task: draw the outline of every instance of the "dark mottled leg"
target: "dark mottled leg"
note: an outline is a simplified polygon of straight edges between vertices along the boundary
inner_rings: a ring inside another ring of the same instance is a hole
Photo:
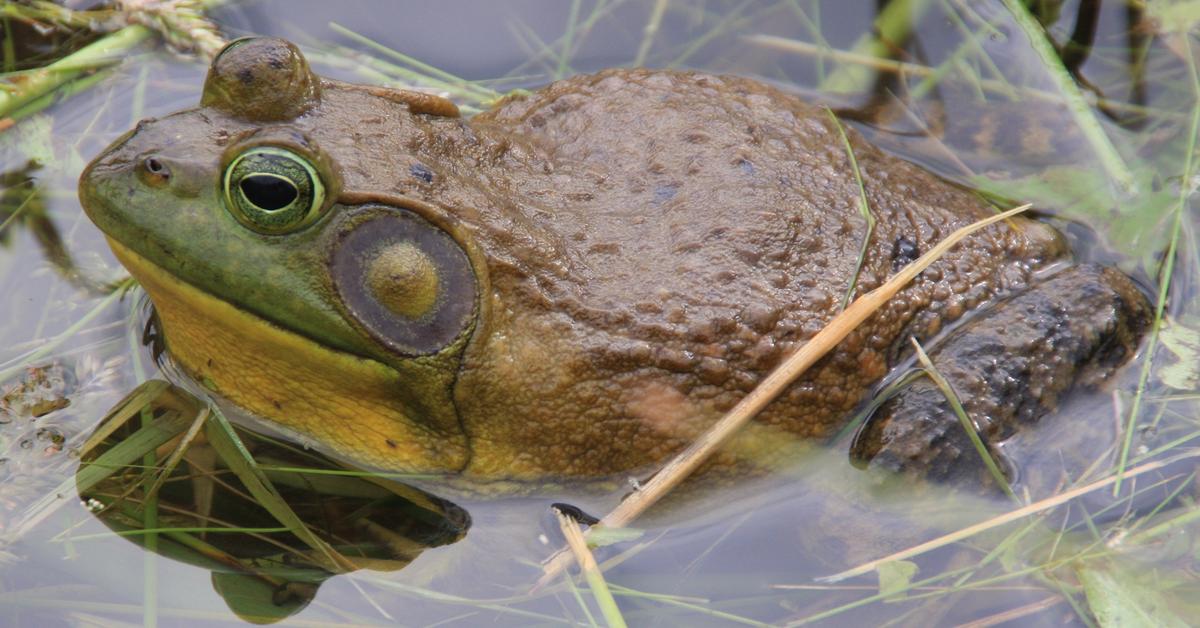
[[[1151,318],[1149,304],[1130,280],[1117,270],[1094,265],[1081,265],[1062,271],[1032,289],[998,303],[944,339],[930,353],[934,366],[949,382],[985,443],[992,447],[1055,409],[1064,395],[1079,386],[1094,388],[1134,354]],[[987,471],[960,422],[943,395],[929,378],[919,378],[882,405],[857,433],[850,451],[852,459],[863,466],[922,475],[928,478],[966,484],[989,483]]]

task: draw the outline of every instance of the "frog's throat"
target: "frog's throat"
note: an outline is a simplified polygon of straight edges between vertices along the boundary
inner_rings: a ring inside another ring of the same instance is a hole
[[[355,463],[393,471],[419,473],[457,472],[464,467],[469,457],[464,434],[446,434],[413,418],[413,414],[398,397],[402,387],[401,374],[382,363],[329,349],[305,337],[282,328],[219,299],[183,281],[109,237],[109,244],[118,258],[142,285],[155,305],[168,351],[190,375],[238,406]]]

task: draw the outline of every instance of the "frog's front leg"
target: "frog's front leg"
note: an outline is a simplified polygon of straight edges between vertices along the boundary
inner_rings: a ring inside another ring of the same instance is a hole
[[[1088,264],[1065,269],[1032,289],[1000,302],[950,334],[929,353],[935,368],[949,383],[984,442],[994,453],[996,445],[1055,409],[1063,397],[1077,387],[1097,387],[1134,354],[1151,318],[1151,309],[1145,297],[1124,274],[1114,269]],[[851,447],[851,460],[867,467],[968,484],[990,482],[982,459],[942,391],[928,377],[919,378],[883,404],[860,429]]]

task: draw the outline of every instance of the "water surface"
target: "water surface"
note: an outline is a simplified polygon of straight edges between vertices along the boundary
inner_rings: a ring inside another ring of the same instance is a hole
[[[1169,277],[1168,323],[1149,369],[1145,350],[1112,388],[1074,403],[1011,451],[1053,464],[1069,458],[1075,433],[1096,433],[1116,449],[1102,449],[1071,468],[1093,482],[1115,465],[1133,406],[1139,407],[1128,466],[1191,453],[1196,432],[1196,273],[1193,114],[1198,101],[1195,31],[1166,32],[1175,25],[1115,3],[1038,3],[1048,31],[1084,84],[1083,94],[1129,179],[1123,177],[1063,104],[1063,89],[1001,2],[908,3],[925,9],[900,15],[911,34],[892,43],[904,65],[864,65],[860,42],[877,17],[877,2],[490,1],[304,2],[232,2],[212,13],[224,36],[278,35],[300,43],[320,74],[351,81],[411,80],[424,71],[368,45],[367,39],[491,91],[536,87],[571,74],[634,64],[751,75],[835,108],[887,149],[997,197],[1032,201],[1069,234],[1079,257],[1119,265],[1157,298],[1164,275]],[[1015,508],[1009,501],[957,494],[944,487],[897,483],[880,487],[849,465],[843,439],[771,478],[747,481],[685,498],[646,522],[640,538],[597,550],[598,560],[618,559],[604,572],[630,625],[718,625],[815,621],[839,624],[937,624],[1016,617],[1024,624],[1087,624],[1103,606],[1092,596],[1108,590],[1186,617],[1195,603],[1195,527],[1173,520],[1179,503],[1154,510],[1172,491],[1193,492],[1188,461],[1133,484],[1137,499],[1113,502],[1105,492],[914,558],[916,588],[881,597],[876,574],[825,585],[813,580]],[[73,186],[90,157],[141,119],[196,104],[206,64],[153,43],[141,47],[90,87],[0,132],[0,287],[6,298],[0,325],[0,384],[43,389],[48,406],[0,415],[0,619],[7,625],[72,625],[91,621],[239,625],[228,598],[245,583],[214,580],[209,568],[159,556],[109,532],[74,492],[75,454],[110,407],[142,382],[164,377],[142,335],[148,312],[139,291],[112,292],[124,273],[78,205]],[[546,625],[603,622],[586,585],[528,594],[544,559],[558,544],[548,505],[564,501],[601,516],[621,495],[563,490],[533,497],[451,498],[471,521],[461,541],[442,528],[404,528],[433,547],[411,551],[389,569],[336,576],[304,591],[316,597],[288,620],[295,624]],[[19,71],[78,46],[85,38],[43,33],[5,17],[6,71]],[[1010,141],[979,145],[972,124],[996,112],[1012,122],[1001,134],[1019,135],[1033,119],[1063,140],[1052,151],[1029,154]],[[883,580],[903,589],[908,563],[884,570]],[[5,398],[9,407],[42,399],[24,389]],[[484,106],[468,93],[451,92],[468,110]],[[1158,490],[1146,490],[1150,477],[1172,479]]]

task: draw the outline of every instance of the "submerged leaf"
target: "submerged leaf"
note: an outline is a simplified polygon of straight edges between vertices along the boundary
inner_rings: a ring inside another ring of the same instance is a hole
[[[1152,574],[1138,573],[1145,570],[1128,569],[1114,561],[1093,561],[1076,566],[1076,571],[1085,592],[1088,605],[1100,625],[1106,628],[1131,626],[1184,627],[1190,625],[1172,609],[1166,596]]]
[[[54,121],[51,116],[40,114],[25,119],[0,135],[0,146],[7,150],[13,150],[15,154],[23,155],[25,160],[34,164],[39,167],[58,163],[54,151]]]
[[[880,593],[887,601],[894,601],[907,598],[907,589],[911,586],[912,579],[917,573],[919,569],[916,563],[910,561],[900,560],[883,563],[876,568],[879,580]]]
[[[1147,14],[1159,23],[1162,31],[1188,32],[1200,21],[1200,0],[1152,0],[1146,4]]]
[[[1200,384],[1200,330],[1195,325],[1191,325],[1175,320],[1169,320],[1161,330],[1159,338],[1165,348],[1173,355],[1173,359],[1163,366],[1158,374],[1163,383],[1178,390],[1195,390]]]
[[[622,527],[618,527],[596,526],[589,531],[588,538],[588,544],[592,547],[602,547],[622,542],[634,540],[642,537],[646,532],[641,529]]]

